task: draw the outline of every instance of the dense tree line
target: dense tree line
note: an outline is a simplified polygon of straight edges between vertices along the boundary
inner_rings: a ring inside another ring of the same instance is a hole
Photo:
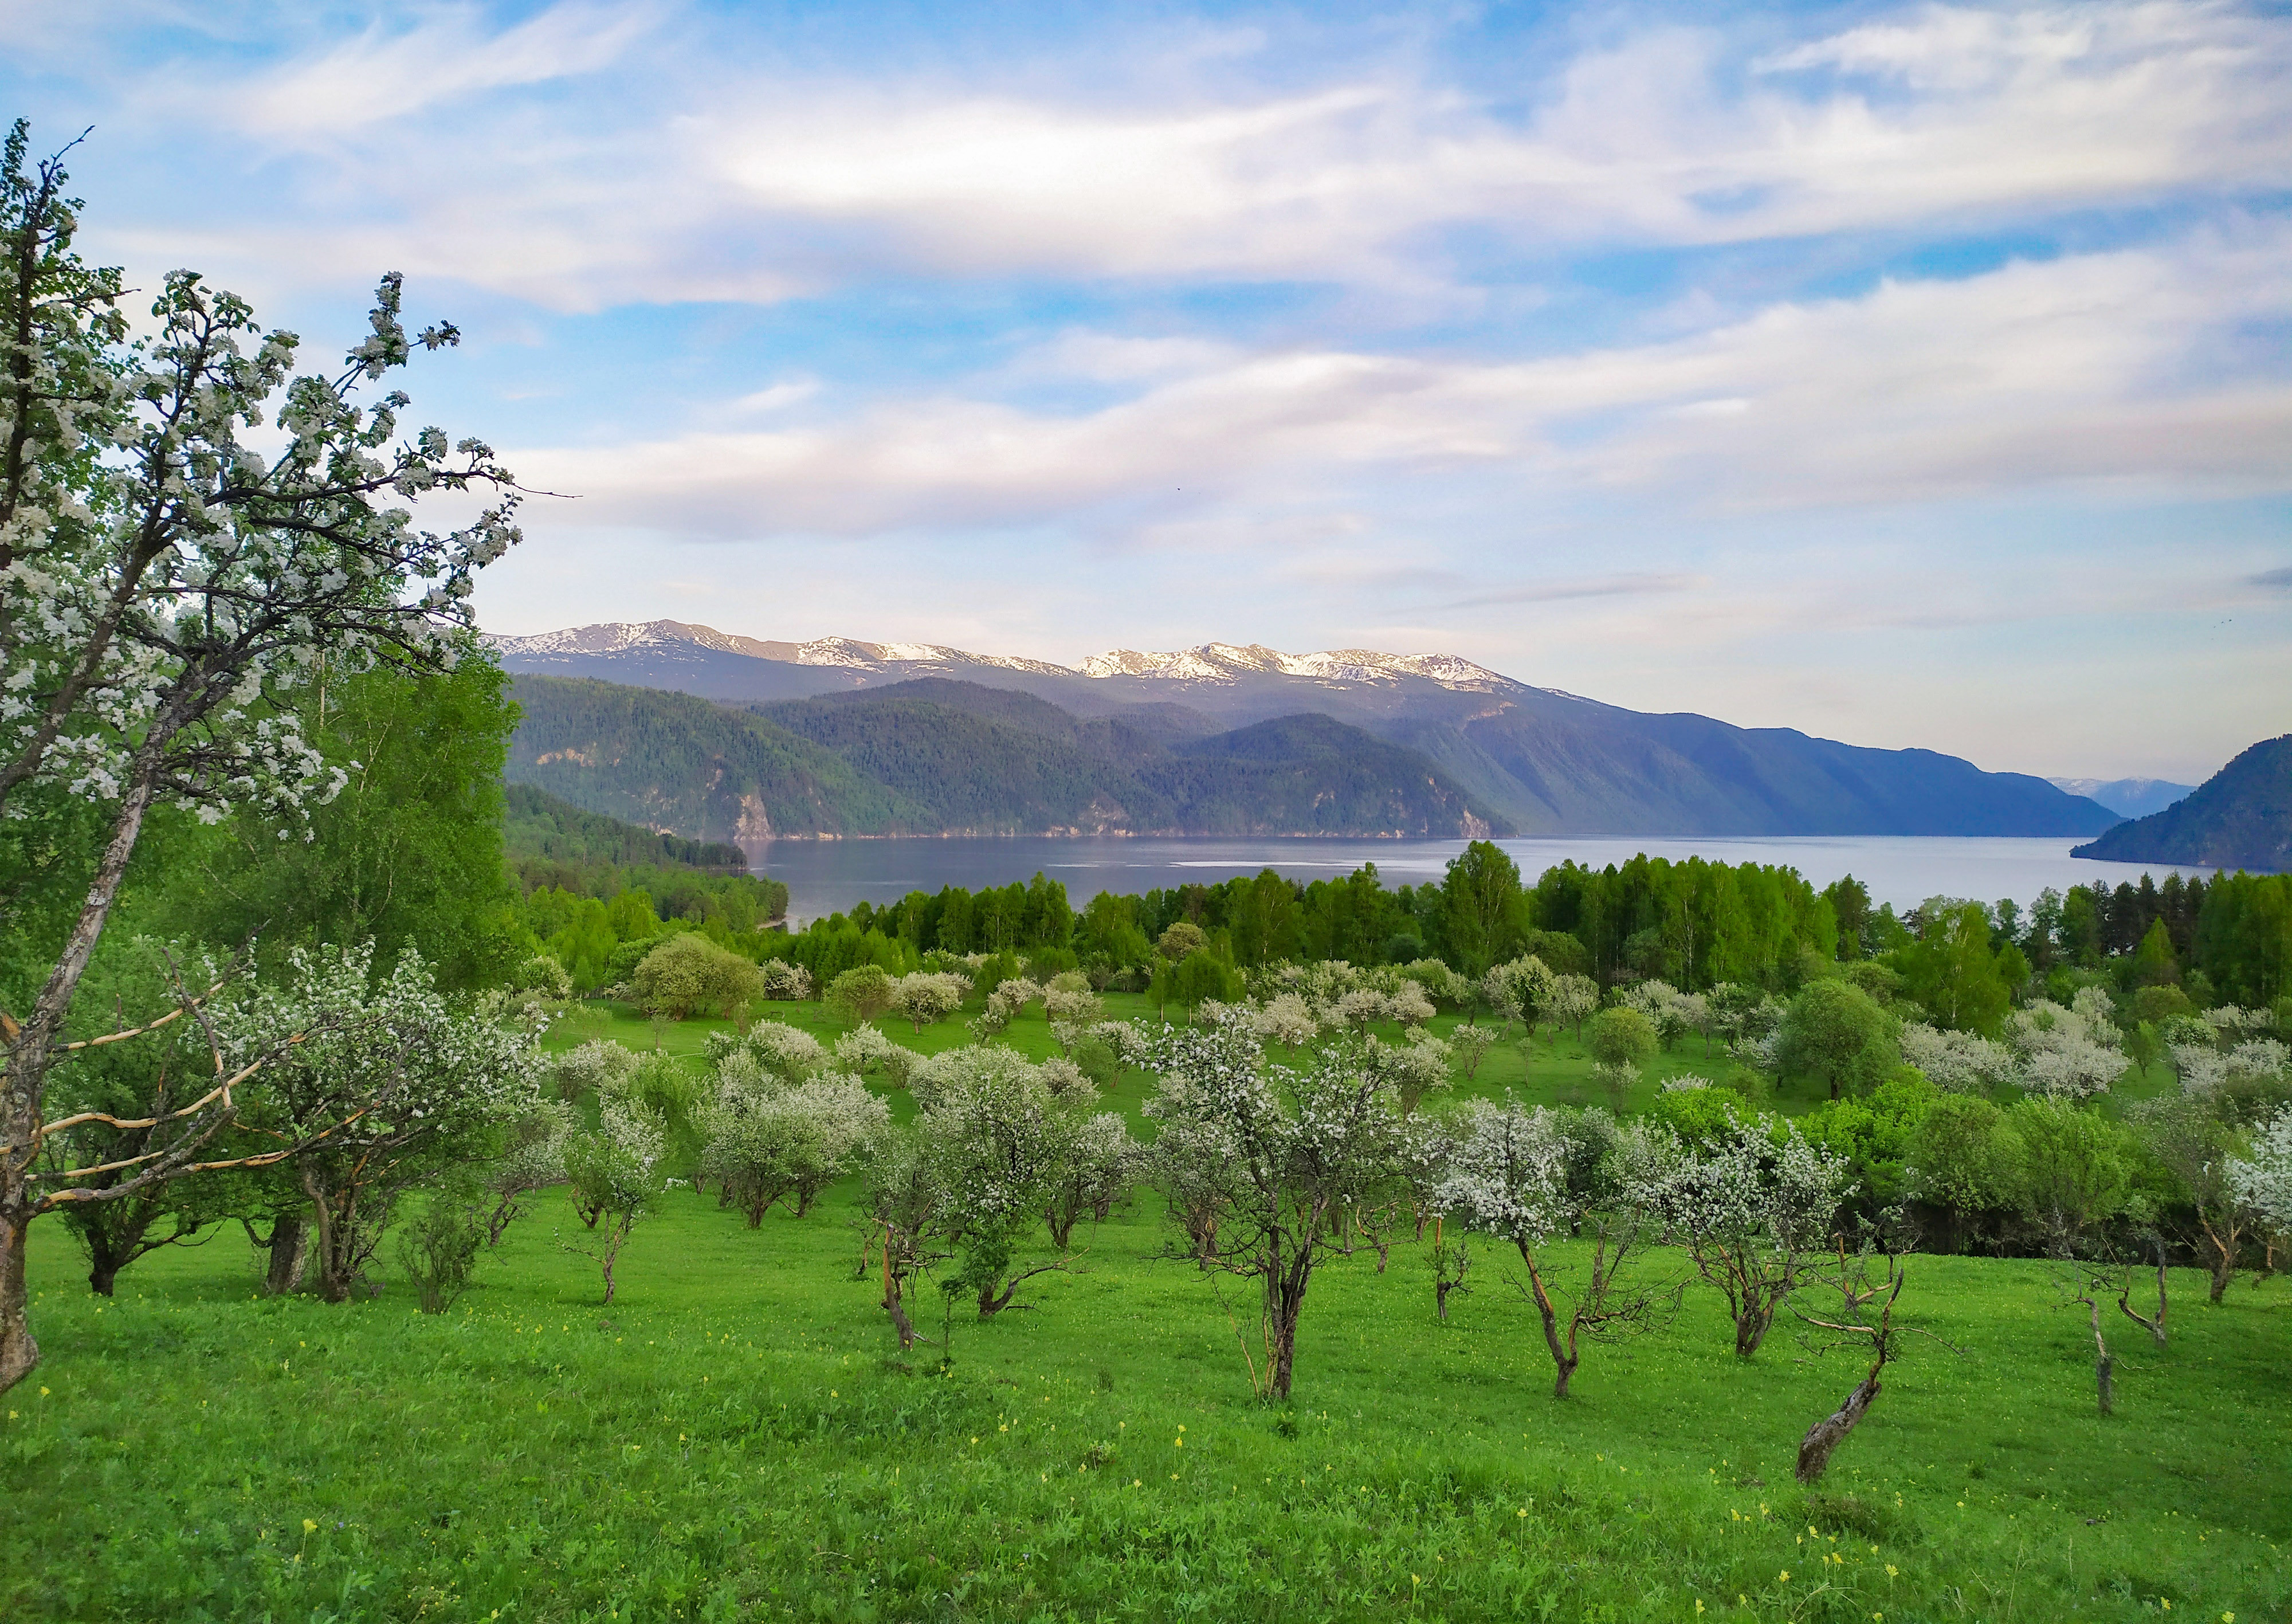
[[[1991,1030],[2022,995],[2046,990],[2064,1005],[2083,978],[2102,977],[2121,992],[2139,982],[2183,984],[2195,1006],[2225,1001],[2269,1006],[2292,986],[2292,877],[2238,874],[2049,890],[2028,905],[1937,898],[1900,915],[1850,875],[1820,889],[1790,868],[1642,856],[1599,869],[1571,861],[1548,869],[1530,886],[1499,846],[1473,842],[1438,883],[1386,887],[1373,863],[1341,878],[1301,882],[1273,872],[1133,894],[1101,893],[1076,912],[1057,881],[969,892],[957,885],[827,917],[775,951],[830,975],[860,961],[912,970],[930,954],[1013,953],[1050,971],[1080,967],[1098,986],[1142,990],[1152,976],[1161,938],[1182,921],[1199,928],[1204,949],[1242,972],[1280,962],[1403,965],[1434,957],[1468,978],[1529,952],[1559,973],[1588,974],[1606,988],[1651,980],[1690,992],[1737,984],[1785,996],[1828,966],[1872,964],[1898,980],[1887,984],[1951,1029]]]

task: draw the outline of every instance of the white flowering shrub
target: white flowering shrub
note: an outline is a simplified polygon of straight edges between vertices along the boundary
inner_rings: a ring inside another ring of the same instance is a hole
[[[808,1001],[813,997],[813,982],[810,972],[803,966],[787,960],[768,959],[759,966],[763,979],[762,997],[775,1001]]]
[[[1366,1042],[1367,1062],[1377,1070],[1391,1088],[1404,1115],[1413,1114],[1427,1094],[1452,1089],[1451,1053],[1449,1043],[1421,1031],[1411,1032],[1411,1040],[1390,1046],[1372,1035]]]
[[[1519,1021],[1531,1039],[1537,1024],[1550,1014],[1558,978],[1541,958],[1534,955],[1525,955],[1491,968],[1483,978],[1483,995],[1489,1006],[1498,1012],[1506,1022]]]
[[[600,1263],[604,1290],[602,1304],[609,1305],[615,1296],[617,1260],[637,1224],[649,1214],[664,1191],[667,1129],[659,1117],[630,1094],[614,1093],[602,1097],[598,1127],[571,1136],[565,1151],[566,1171],[575,1207],[595,1238],[594,1244],[567,1248]]]
[[[1387,997],[1387,1008],[1390,1018],[1411,1028],[1420,1028],[1432,1020],[1437,1012],[1433,1002],[1420,984],[1407,982]]]
[[[1756,1353],[1782,1301],[1797,1287],[1811,1254],[1818,1254],[1833,1232],[1839,1206],[1852,1191],[1846,1159],[1805,1139],[1795,1124],[1739,1119],[1731,1112],[1728,1129],[1711,1145],[1678,1145],[1634,1174],[1630,1198],[1685,1240],[1699,1275],[1723,1296],[1734,1324],[1736,1353],[1746,1359]]]
[[[1090,1025],[1085,1035],[1105,1044],[1125,1068],[1146,1064],[1151,1048],[1151,1040],[1137,1023],[1119,1021],[1104,1021]]]
[[[2292,1237],[2292,1105],[2285,1105],[2255,1128],[2245,1153],[2229,1159],[2226,1177],[2236,1199],[2257,1216],[2265,1227],[2278,1236]]]
[[[2175,1050],[2174,1060],[2184,1091],[2193,1095],[2215,1096],[2223,1093],[2281,1083],[2292,1071],[2292,1049],[2274,1038],[2262,1038],[2245,1040],[2226,1050],[2185,1046]]]
[[[1489,1029],[1476,1026],[1466,1026],[1455,1029],[1447,1040],[1452,1063],[1469,1080],[1476,1076],[1478,1067],[1497,1041],[1497,1034]]]
[[[1667,1294],[1659,1289],[1626,1290],[1620,1274],[1642,1240],[1639,1192],[1668,1162],[1672,1147],[1636,1125],[1620,1133],[1599,1112],[1572,1120],[1549,1110],[1476,1100],[1466,1108],[1450,1139],[1446,1168],[1432,1195],[1437,1208],[1457,1216],[1469,1229],[1513,1247],[1528,1273],[1525,1293],[1537,1310],[1555,1371],[1555,1397],[1565,1398],[1586,1338],[1596,1340],[1645,1323]],[[1593,1239],[1593,1252],[1572,1291],[1545,1255],[1551,1240],[1580,1231]]]
[[[547,1080],[561,1100],[573,1103],[591,1095],[601,1095],[616,1089],[635,1068],[639,1056],[622,1044],[604,1039],[593,1039],[573,1049],[550,1056],[545,1063]]]
[[[1077,972],[1063,972],[1055,976],[1044,991],[1046,1016],[1052,1020],[1087,1024],[1105,1018],[1104,1002],[1091,988],[1086,978]]]
[[[1953,1093],[1974,1093],[2021,1081],[2021,1067],[2014,1053],[2004,1046],[1972,1032],[1939,1029],[1921,1022],[1909,1022],[1900,1030],[1899,1044],[1902,1058],[1938,1087]]]
[[[2222,1005],[2205,1011],[2198,1018],[2218,1033],[2223,1042],[2231,1044],[2246,1037],[2268,1034],[2276,1030],[2277,1023],[2273,1011],[2268,1008]]]
[[[972,988],[969,977],[948,972],[918,971],[900,977],[893,990],[892,1007],[908,1019],[917,1032],[954,1014],[961,1008]]]
[[[2018,1061],[2021,1087],[2058,1098],[2078,1099],[2107,1090],[2129,1067],[2106,995],[2095,988],[2080,989],[2070,1008],[2040,998],[2008,1018],[2006,1042]]]
[[[1147,1109],[1165,1125],[1161,1138],[1178,1135],[1166,1157],[1193,1151],[1219,1159],[1215,1168],[1188,1170],[1182,1176],[1198,1189],[1223,1187],[1207,1243],[1174,1200],[1172,1213],[1190,1223],[1190,1252],[1205,1267],[1252,1279],[1261,1297],[1256,1353],[1249,1355],[1253,1386],[1263,1397],[1284,1398],[1291,1387],[1297,1324],[1312,1273],[1329,1249],[1349,1248],[1360,1218],[1388,1210],[1401,1199],[1402,1118],[1391,1080],[1360,1045],[1332,1046],[1306,1068],[1266,1068],[1255,1032],[1244,1022],[1165,1033],[1151,1058],[1159,1089]]]
[[[1370,1026],[1392,1018],[1392,1002],[1384,993],[1369,988],[1358,987],[1342,994],[1327,1006],[1327,1023],[1361,1031]]]
[[[904,1071],[914,1054],[874,1025],[862,1025],[837,1038],[833,1046],[836,1066],[856,1076],[865,1076],[871,1068],[879,1071],[899,1066]]]
[[[1667,1051],[1683,1031],[1700,1029],[1684,994],[1659,978],[1633,983],[1619,993],[1618,1005],[1640,1011],[1657,1032],[1659,1045]]]
[[[854,1076],[830,1074],[789,1087],[763,1074],[729,1078],[714,1101],[702,1111],[703,1147],[699,1165],[703,1176],[717,1181],[727,1202],[742,1211],[753,1230],[777,1203],[791,1202],[796,1217],[804,1217],[821,1192],[850,1170],[890,1123],[888,1106]]]
[[[1085,1216],[1102,1222],[1138,1178],[1143,1164],[1142,1147],[1130,1136],[1125,1120],[1119,1113],[1102,1112],[1085,1117],[1069,1115],[1053,1119],[1059,1134],[1056,1164],[1051,1176],[1046,1217],[1053,1243],[1062,1251],[1069,1249],[1074,1228]]]
[[[711,1033],[704,1052],[710,1064],[720,1071],[734,1055],[746,1054],[749,1062],[784,1084],[792,1086],[827,1069],[830,1052],[809,1033],[775,1019],[757,1022],[746,1034],[722,1032]]]
[[[1301,1047],[1312,1042],[1321,1029],[1311,1006],[1302,995],[1295,991],[1279,991],[1265,1000],[1255,1013],[1254,1022],[1258,1038],[1263,1041],[1287,1047]]]
[[[1055,1261],[1028,1264],[1016,1260],[1021,1240],[1050,1207],[1065,1162],[1069,1135],[1062,1111],[1038,1069],[1002,1049],[969,1049],[950,1052],[971,1062],[942,1071],[915,1126],[940,1196],[932,1229],[961,1259],[958,1279],[974,1296],[980,1319],[989,1318],[1010,1305],[1025,1280],[1062,1265]]]
[[[909,1073],[908,1085],[920,1110],[930,1111],[952,1091],[973,1087],[998,1088],[1023,1085],[1042,1088],[1039,1069],[1016,1050],[1001,1046],[981,1046],[955,1048],[919,1059]]]
[[[1583,1024],[1600,1007],[1600,994],[1597,983],[1588,977],[1576,974],[1562,974],[1555,977],[1547,1009],[1550,1017],[1557,1022],[1574,1027],[1580,1040]]]
[[[435,989],[427,965],[409,948],[384,974],[374,974],[371,942],[347,949],[295,950],[285,983],[267,983],[216,1018],[217,1038],[225,1057],[259,1053],[279,1030],[313,1032],[267,1069],[261,1097],[245,1113],[250,1126],[281,1143],[301,1145],[293,1169],[314,1208],[319,1293],[329,1302],[347,1301],[374,1255],[399,1197],[446,1165],[478,1161],[489,1152],[491,1132],[537,1110],[541,1096],[542,1061],[525,1037],[458,1010]]]

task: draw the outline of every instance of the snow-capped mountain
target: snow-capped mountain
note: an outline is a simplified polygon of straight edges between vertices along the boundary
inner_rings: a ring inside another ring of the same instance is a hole
[[[1091,718],[1119,725],[1112,736],[1190,749],[1225,735],[1243,752],[1295,746],[1310,755],[1328,746],[1330,723],[1419,754],[1457,792],[1521,831],[1564,833],[2086,835],[2108,828],[2115,813],[2038,779],[1989,772],[1932,752],[1860,748],[1780,729],[1745,730],[1688,713],[1643,714],[1508,678],[1457,656],[1342,649],[1295,655],[1259,645],[1214,643],[1169,651],[1110,650],[1069,667],[1018,657],[981,655],[945,645],[827,638],[799,642],[747,638],[683,622],[596,625],[493,642],[506,669],[522,678],[584,678],[619,689],[668,691],[742,708],[775,725],[841,737],[824,717],[854,718],[879,689],[894,705],[867,724],[885,737],[916,725],[915,702],[1005,719],[1028,715],[1061,737]],[[585,689],[552,700],[568,715],[603,715],[638,702]],[[1013,692],[1068,714],[1048,723]],[[799,814],[783,808],[773,828]]]
[[[504,658],[617,654],[638,650],[698,648],[796,665],[880,671],[908,665],[979,665],[1050,675],[1074,675],[1069,668],[1024,658],[977,655],[942,645],[870,642],[847,638],[825,638],[799,642],[756,639],[722,632],[709,626],[666,619],[642,623],[605,623],[526,636],[491,636],[488,640]]]
[[[513,667],[552,666],[574,658],[698,649],[798,666],[900,676],[956,675],[981,667],[1053,677],[1133,678],[1229,685],[1248,676],[1276,675],[1325,683],[1387,686],[1412,677],[1458,692],[1498,692],[1522,685],[1455,655],[1407,655],[1354,649],[1291,654],[1260,645],[1213,644],[1159,653],[1119,649],[1088,658],[1077,668],[1019,657],[979,654],[945,645],[873,642],[836,636],[799,642],[749,638],[690,623],[659,620],[646,623],[607,623],[526,636],[494,636],[489,642]]]
[[[1261,645],[1210,644],[1166,653],[1118,650],[1085,658],[1079,667],[1084,675],[1098,678],[1126,676],[1200,682],[1232,682],[1243,675],[1272,674],[1343,683],[1390,683],[1400,677],[1419,677],[1457,691],[1490,691],[1519,686],[1514,681],[1453,655],[1399,655],[1357,649],[1292,655]]]

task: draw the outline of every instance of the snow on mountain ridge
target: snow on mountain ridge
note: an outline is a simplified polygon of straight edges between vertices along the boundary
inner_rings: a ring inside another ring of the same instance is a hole
[[[1248,675],[1281,675],[1321,682],[1390,685],[1405,677],[1425,680],[1456,691],[1489,691],[1521,686],[1512,680],[1454,655],[1400,655],[1355,648],[1294,655],[1262,645],[1205,644],[1193,649],[1153,652],[1117,649],[1083,659],[1077,668],[1020,657],[980,655],[945,645],[874,642],[835,636],[798,642],[761,640],[723,633],[706,626],[664,619],[643,623],[604,623],[527,636],[488,635],[488,643],[504,655],[539,658],[614,654],[642,649],[698,647],[790,664],[880,672],[896,665],[949,673],[969,665],[1060,676],[1137,677],[1170,681],[1231,683]]]
[[[1192,649],[1156,653],[1118,649],[1081,661],[1083,674],[1094,677],[1125,675],[1170,680],[1231,683],[1247,673],[1275,673],[1321,681],[1389,684],[1403,676],[1422,678],[1451,689],[1481,691],[1520,686],[1513,680],[1451,654],[1400,655],[1352,648],[1295,656],[1259,645],[1243,646],[1213,643]]]

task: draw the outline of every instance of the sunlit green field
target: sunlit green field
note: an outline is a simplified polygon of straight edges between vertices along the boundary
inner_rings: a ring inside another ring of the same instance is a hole
[[[1294,1407],[1255,1404],[1228,1312],[1249,1304],[1162,1251],[1153,1198],[1077,1232],[1074,1272],[1036,1281],[1029,1312],[954,1321],[951,1346],[897,1353],[843,1194],[758,1229],[682,1190],[630,1241],[609,1310],[562,1199],[545,1196],[484,1262],[478,1287],[448,1316],[422,1317],[399,1281],[352,1306],[256,1298],[253,1255],[237,1231],[135,1264],[110,1304],[91,1297],[62,1229],[36,1230],[34,1314],[46,1361],[0,1402],[0,1449],[13,1490],[0,1523],[0,1619],[1267,1618],[1984,1620],[2290,1618],[2292,1291],[2240,1281],[2218,1309],[2180,1274],[2168,1351],[2118,1316],[2118,1415],[2094,1415],[2088,1326],[2036,1263],[1914,1257],[1902,1309],[1925,1329],[1816,1496],[1791,1483],[1797,1439],[1862,1373],[1852,1355],[1777,1330],[1755,1361],[1739,1364],[1716,1299],[1693,1289],[1677,1321],[1634,1341],[1592,1349],[1562,1404],[1532,1314],[1489,1248],[1440,1324],[1424,1246],[1340,1260],[1317,1279],[1301,1335]],[[1567,1042],[1529,1069],[1531,1098],[1581,1087]],[[1478,1086],[1521,1085],[1519,1054],[1499,1050]],[[698,1049],[703,1022],[666,1031],[671,1049]],[[617,1020],[609,1034],[649,1047],[647,1024]],[[1033,1018],[1013,1029],[1024,1047],[1049,1042]]]

